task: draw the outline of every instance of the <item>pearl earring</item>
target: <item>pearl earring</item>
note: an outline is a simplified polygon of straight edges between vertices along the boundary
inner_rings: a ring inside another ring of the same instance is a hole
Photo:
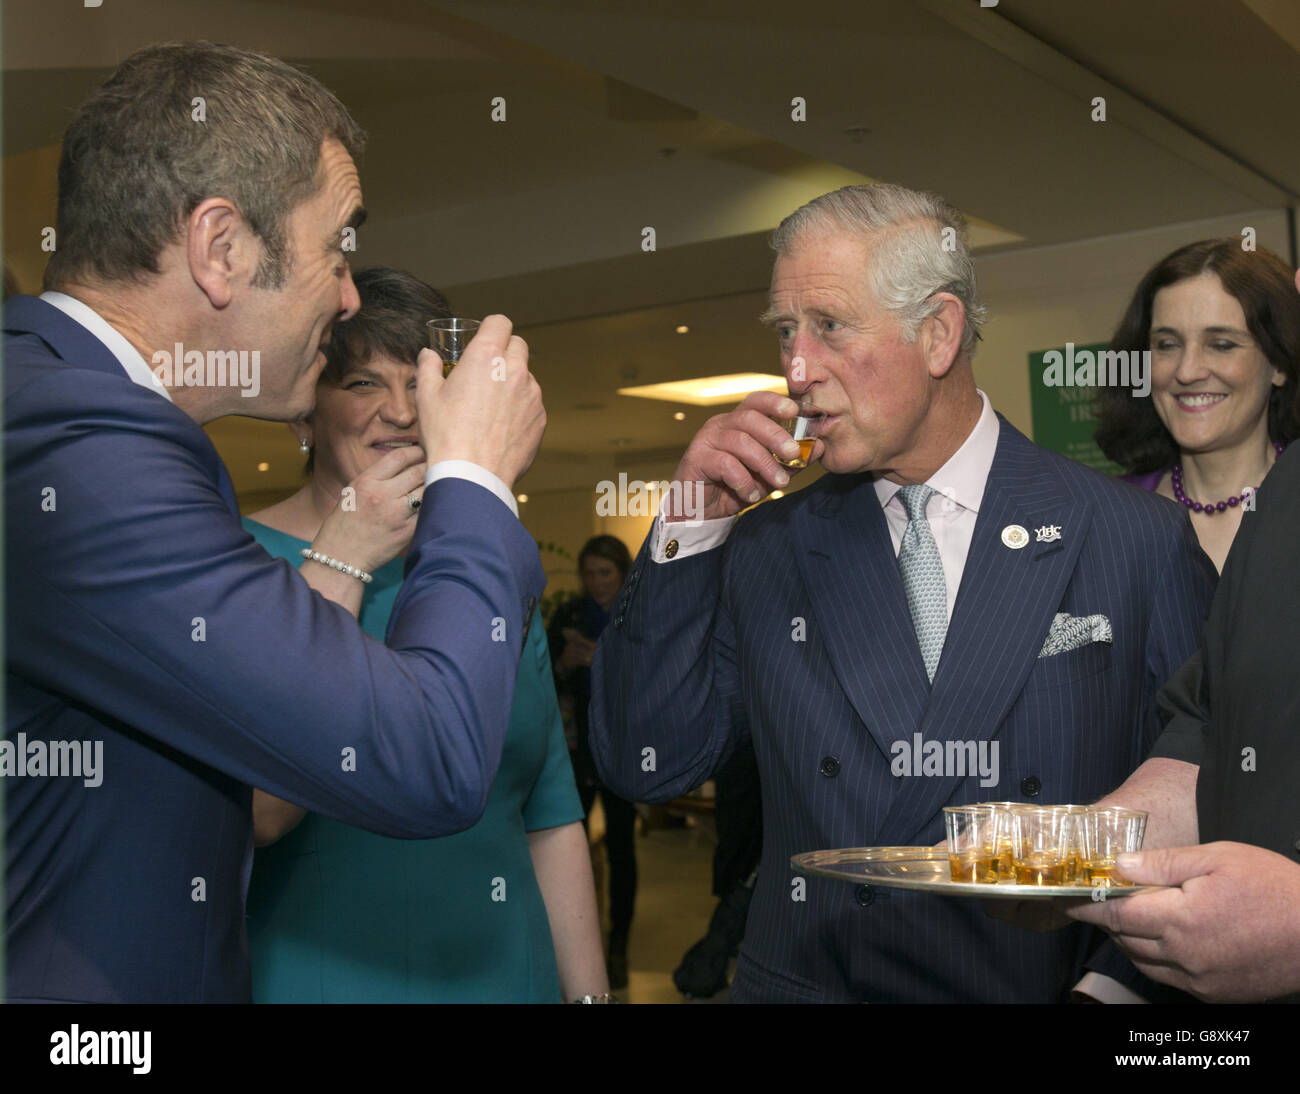
[[[303,455],[307,455],[310,453],[311,447],[306,437],[299,437],[299,443],[300,453]]]

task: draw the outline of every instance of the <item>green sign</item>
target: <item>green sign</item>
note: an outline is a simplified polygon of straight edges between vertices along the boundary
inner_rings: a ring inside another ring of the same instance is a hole
[[[1094,408],[1098,388],[1091,383],[1081,387],[1073,382],[1077,374],[1068,369],[1064,373],[1066,383],[1060,383],[1061,369],[1050,370],[1043,358],[1052,352],[1056,361],[1084,354],[1097,355],[1108,348],[1106,342],[1080,346],[1071,345],[1030,353],[1029,361],[1033,439],[1038,444],[1109,475],[1119,474],[1122,470],[1103,455],[1093,439],[1096,423]]]

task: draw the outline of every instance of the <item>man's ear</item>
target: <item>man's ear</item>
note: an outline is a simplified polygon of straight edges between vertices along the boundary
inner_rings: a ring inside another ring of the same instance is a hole
[[[931,376],[937,379],[945,375],[960,352],[966,317],[964,305],[954,294],[942,292],[934,295],[931,299],[939,304],[935,312],[922,323],[918,336],[918,342],[926,361]]]
[[[212,197],[204,200],[192,211],[187,220],[187,257],[191,276],[215,308],[224,308],[229,304],[237,286],[252,281],[262,248],[239,211],[227,198]]]

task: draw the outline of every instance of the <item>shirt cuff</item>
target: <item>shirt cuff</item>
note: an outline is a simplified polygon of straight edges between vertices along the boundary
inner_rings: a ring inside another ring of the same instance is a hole
[[[518,519],[518,510],[515,498],[504,482],[491,472],[479,465],[466,460],[444,460],[431,465],[426,472],[425,481],[426,488],[439,479],[453,477],[469,480],[489,490],[503,502]]]
[[[1074,989],[1075,992],[1086,995],[1104,1004],[1146,1004],[1148,1000],[1112,978],[1099,973],[1090,971],[1084,975]]]
[[[731,517],[673,522],[670,526],[664,517],[664,509],[669,499],[666,495],[661,502],[659,513],[652,531],[651,556],[656,563],[685,558],[711,550],[725,542],[736,518]]]

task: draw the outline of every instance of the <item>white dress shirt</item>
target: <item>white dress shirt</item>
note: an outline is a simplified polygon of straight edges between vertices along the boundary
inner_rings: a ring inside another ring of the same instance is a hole
[[[925,515],[932,530],[943,568],[947,595],[947,615],[950,622],[973,536],[980,506],[996,451],[1000,425],[986,395],[979,390],[982,406],[981,416],[965,441],[947,462],[925,482],[937,492],[928,501]],[[908,523],[908,517],[896,484],[882,478],[874,483],[876,494],[883,508],[896,558]]]
[[[82,326],[108,349],[118,361],[133,382],[171,401],[172,397],[165,386],[130,342],[89,306],[69,295],[55,291],[45,291],[39,298],[57,308]]]
[[[89,306],[69,295],[54,291],[46,291],[39,298],[55,307],[80,324],[112,353],[132,381],[173,402],[166,387],[149,367],[142,356],[129,341]],[[425,481],[426,487],[439,479],[453,477],[469,480],[487,489],[496,496],[518,517],[516,500],[507,486],[498,476],[479,465],[463,460],[447,460],[433,464],[426,470]]]

